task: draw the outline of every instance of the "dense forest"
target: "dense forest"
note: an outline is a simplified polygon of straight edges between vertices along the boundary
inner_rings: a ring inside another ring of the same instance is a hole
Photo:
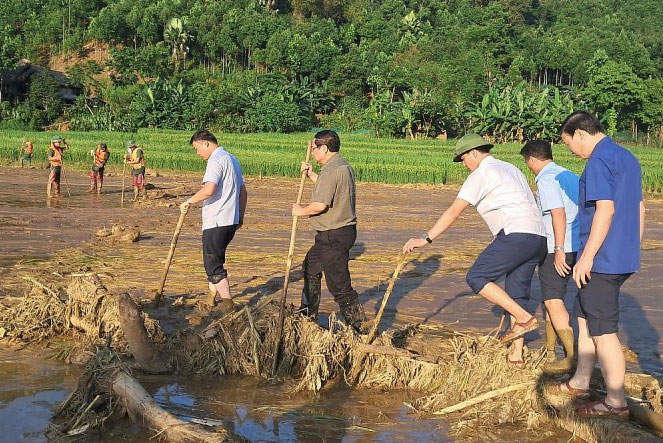
[[[318,125],[349,131],[370,131],[377,135],[415,138],[457,134],[472,128],[498,140],[554,136],[558,123],[571,109],[584,108],[597,112],[609,131],[628,131],[651,137],[663,135],[663,6],[656,0],[287,0],[2,0],[0,19],[0,69],[11,70],[23,59],[45,66],[58,62],[82,92],[75,104],[66,107],[57,94],[57,84],[46,75],[34,77],[25,101],[4,101],[0,106],[0,126],[25,125],[38,128],[66,118],[74,129],[132,130],[141,127],[188,129],[203,127],[235,132],[270,131],[285,132],[305,130]]]

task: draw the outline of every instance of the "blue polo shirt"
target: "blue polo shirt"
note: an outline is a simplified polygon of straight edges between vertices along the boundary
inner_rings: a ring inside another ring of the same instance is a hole
[[[642,174],[639,162],[631,152],[618,145],[608,137],[604,137],[595,147],[580,179],[579,194],[580,256],[588,240],[598,200],[612,200],[614,204],[614,213],[609,231],[594,260],[592,272],[609,274],[626,274],[638,271],[640,267],[640,204],[642,200]]]
[[[578,251],[580,243],[579,234],[578,205],[579,183],[579,177],[575,174],[552,161],[543,167],[536,177],[537,189],[536,199],[542,214],[546,232],[548,252],[553,254],[555,243],[552,215],[552,209],[564,208],[566,217],[566,227],[564,247],[564,252],[569,253]]]

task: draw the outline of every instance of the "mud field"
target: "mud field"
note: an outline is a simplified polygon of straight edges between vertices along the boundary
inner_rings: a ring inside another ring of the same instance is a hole
[[[125,207],[120,207],[120,175],[112,169],[105,180],[104,195],[87,195],[89,180],[83,173],[68,172],[72,197],[67,197],[64,181],[61,198],[47,201],[45,194],[47,170],[2,168],[0,172],[0,301],[8,305],[19,298],[30,283],[23,277],[36,275],[43,284],[63,269],[94,269],[111,291],[126,291],[136,298],[150,297],[157,287],[179,212],[178,204],[198,189],[200,176],[169,174],[147,177],[150,199],[145,203],[130,203],[131,191],[125,193]],[[453,441],[443,420],[417,417],[403,405],[411,401],[409,392],[380,392],[341,390],[315,395],[291,395],[274,386],[244,376],[212,381],[155,377],[140,379],[159,404],[177,415],[211,424],[217,422],[245,438],[264,441]],[[441,240],[412,255],[401,273],[380,325],[381,330],[410,323],[456,323],[461,328],[487,332],[498,326],[501,312],[470,291],[463,278],[478,253],[491,240],[490,233],[476,212],[469,210]],[[371,184],[357,185],[358,238],[352,252],[351,270],[353,283],[369,316],[375,316],[399,251],[406,240],[423,232],[455,197],[456,189],[424,186],[401,187]],[[231,289],[236,302],[244,304],[278,292],[282,285],[291,224],[290,207],[296,196],[298,180],[247,178],[249,200],[244,225],[228,248],[227,259]],[[58,352],[55,341],[33,349],[0,351],[0,441],[41,441],[53,411],[75,384],[80,369],[46,358]],[[663,201],[647,200],[647,223],[641,272],[629,279],[622,289],[620,339],[632,352],[627,353],[628,369],[662,377],[663,310],[661,306],[663,263]],[[201,321],[193,305],[207,296],[207,282],[202,264],[200,206],[188,213],[167,281],[165,295],[169,302],[153,316],[163,320],[167,332]],[[289,301],[298,305],[301,289],[300,263],[314,239],[306,221],[301,221],[299,227]],[[95,237],[94,232],[117,223],[140,230],[139,242],[113,244]],[[533,436],[516,434],[519,441],[568,441],[572,434],[551,430]],[[107,441],[147,440],[151,437],[128,427],[106,436]],[[513,441],[515,429],[504,427],[489,437],[495,441]],[[337,307],[325,289],[320,311],[331,312]],[[542,341],[539,333],[529,335],[529,348],[539,347]],[[535,277],[532,303],[539,304],[540,290]],[[574,291],[570,285],[565,302],[572,307]],[[305,191],[305,202],[311,190],[310,183]],[[180,309],[169,308],[179,299]]]

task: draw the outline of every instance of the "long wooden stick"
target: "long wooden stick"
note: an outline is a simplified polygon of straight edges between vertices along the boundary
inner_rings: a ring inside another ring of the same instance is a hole
[[[160,284],[154,299],[154,307],[158,308],[163,294],[163,290],[166,280],[167,276],[174,254],[177,243],[184,221],[186,215],[189,210],[181,212],[174,232],[166,262],[165,266],[160,283]]]
[[[374,339],[377,332],[380,321],[388,301],[390,295],[393,289],[398,276],[404,265],[407,253],[401,253],[398,258],[397,263],[396,269],[394,271],[384,296],[379,310],[371,330],[370,331],[367,338],[367,343],[371,343]]]
[[[442,409],[434,412],[435,415],[442,415],[458,411],[490,399],[507,393],[528,388],[534,388],[534,384],[530,382],[527,382],[509,386],[488,392],[473,398],[451,406]]]
[[[123,207],[124,201],[125,182],[126,170],[126,162],[124,162],[123,165],[122,180],[121,199],[121,207]]]
[[[68,183],[65,171],[65,168],[63,155],[64,151],[63,151],[61,155],[61,164],[62,174],[67,190],[69,198],[70,197],[71,197],[70,189]]]
[[[293,215],[290,243],[286,265],[285,277],[277,326],[277,340],[274,349],[274,358],[272,364],[272,376],[275,376],[278,366],[282,341],[282,336],[284,320],[284,314],[291,269],[293,260],[298,217]],[[297,204],[301,203],[305,181],[308,173],[304,170],[301,175],[300,185],[296,202]],[[310,161],[311,149],[307,145],[306,159],[306,163]]]

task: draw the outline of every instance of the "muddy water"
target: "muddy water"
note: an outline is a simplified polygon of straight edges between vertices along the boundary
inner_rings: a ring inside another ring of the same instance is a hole
[[[73,197],[63,197],[48,204],[45,198],[46,171],[0,168],[0,298],[20,295],[25,284],[21,276],[37,271],[51,258],[83,253],[93,266],[101,262],[110,278],[103,281],[113,290],[126,290],[138,297],[157,286],[161,269],[179,212],[177,208],[133,206],[119,207],[120,176],[114,174],[106,179],[106,193],[100,196],[87,194],[88,181],[85,175],[72,172],[68,178]],[[463,277],[476,256],[490,240],[490,233],[475,212],[467,211],[445,237],[414,255],[405,267],[390,299],[381,324],[381,330],[411,322],[443,322],[486,332],[498,325],[501,312],[469,291]],[[354,285],[369,315],[376,313],[400,248],[409,236],[417,236],[431,225],[437,216],[455,197],[456,189],[424,187],[409,188],[360,183],[358,190],[359,234],[350,265]],[[243,303],[279,291],[283,280],[284,255],[287,251],[291,221],[289,209],[298,184],[295,180],[248,179],[249,202],[245,226],[236,236],[228,251],[228,265],[233,293],[239,303]],[[663,200],[647,201],[647,224],[642,261],[642,271],[630,278],[623,287],[620,316],[620,339],[635,352],[628,367],[662,376],[663,311],[661,307],[663,264]],[[197,207],[188,216],[168,279],[165,296],[171,298],[205,296],[206,284],[200,249],[200,215]],[[264,422],[273,418],[283,419],[283,429],[295,427],[285,423],[300,415],[298,406],[284,406],[280,403],[287,395],[262,387],[236,390],[229,403],[244,405],[246,426],[259,428],[267,440],[275,431]],[[209,398],[221,399],[233,391],[233,382],[215,381],[223,388],[212,395],[197,389],[198,383],[178,381],[176,390],[194,401],[191,409],[207,411],[203,415],[232,422],[244,414],[244,409],[219,409]],[[374,411],[337,413],[338,405],[323,406],[328,399],[326,394],[317,401],[306,400],[307,411],[317,407],[328,412],[319,415],[344,416],[346,422],[330,419],[324,426],[343,427],[345,440],[371,440],[372,432],[355,428],[348,430],[350,417],[360,417],[362,423],[377,424],[369,418]],[[138,244],[124,247],[104,248],[92,240],[92,231],[114,223],[137,226],[143,236]],[[298,233],[295,266],[291,286],[292,302],[296,304],[302,283],[298,265],[312,241],[312,234],[303,220]],[[201,176],[166,176],[148,180],[161,190],[185,182],[194,190]],[[33,384],[34,372],[19,371],[18,379],[0,379],[0,390],[11,390],[14,383]],[[325,291],[321,310],[329,312],[337,310],[329,293]],[[536,306],[541,297],[537,277],[533,280],[532,303]],[[536,332],[528,336],[530,346],[541,346],[542,335]],[[403,412],[397,400],[388,409],[391,418]],[[571,310],[575,292],[570,286],[565,301]],[[14,417],[4,402],[1,422]],[[20,398],[32,404],[42,404],[40,399],[29,399],[35,392]],[[256,400],[244,401],[247,391],[255,392]],[[309,416],[310,430],[321,425]],[[46,387],[41,388],[51,396],[62,395]],[[415,440],[420,438],[406,430],[403,435]],[[430,431],[425,423],[417,422],[417,427]],[[187,195],[177,195],[173,202],[182,201]],[[298,413],[283,413],[277,408],[294,410]],[[152,386],[154,392],[172,388]],[[273,409],[256,409],[266,404]],[[175,403],[171,406],[176,410],[182,407]]]

